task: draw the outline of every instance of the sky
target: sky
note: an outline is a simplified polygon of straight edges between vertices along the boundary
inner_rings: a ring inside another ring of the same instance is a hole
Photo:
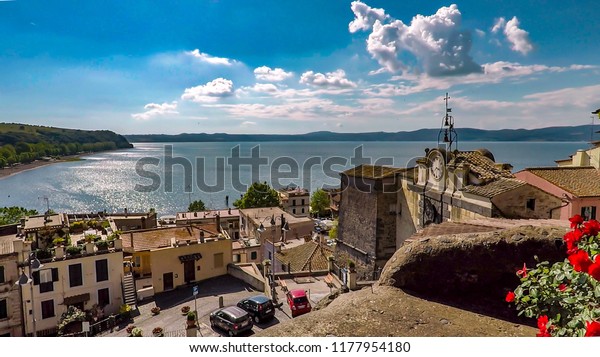
[[[326,130],[340,132],[401,131],[440,127],[445,110],[443,96],[448,92],[456,127],[468,127],[485,129],[526,128],[590,124],[593,110],[600,108],[600,24],[591,14],[600,14],[600,2],[595,0],[533,1],[512,0],[437,1],[330,1],[135,0],[0,0],[0,121],[85,129],[108,129],[123,134],[220,132],[233,133],[302,133]]]

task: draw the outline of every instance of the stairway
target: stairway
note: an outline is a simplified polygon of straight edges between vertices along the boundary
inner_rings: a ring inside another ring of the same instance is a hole
[[[123,279],[123,292],[125,303],[135,309],[137,304],[137,297],[134,280],[132,274],[126,274]]]

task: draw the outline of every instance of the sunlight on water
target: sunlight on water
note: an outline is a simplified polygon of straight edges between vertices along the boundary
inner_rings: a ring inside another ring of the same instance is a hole
[[[226,164],[236,143],[173,143],[173,156],[185,158],[192,163],[192,193],[185,192],[184,168],[179,164],[165,170],[163,149],[165,144],[139,143],[132,149],[98,154],[87,157],[82,161],[56,164],[25,172],[0,180],[0,206],[23,206],[41,211],[45,210],[44,196],[49,197],[51,209],[68,212],[121,211],[126,207],[131,211],[139,211],[154,208],[161,214],[172,214],[186,209],[190,199],[202,199],[209,208],[225,208],[225,197],[229,196],[229,205],[242,194],[232,186],[232,178],[238,175],[242,184],[251,184],[252,174],[249,166],[241,166],[238,171]],[[280,184],[285,185],[291,182],[314,190],[324,185],[339,186],[339,172],[354,165],[349,160],[361,143],[349,142],[306,142],[274,143],[241,143],[240,156],[249,157],[252,148],[259,145],[261,157],[268,159],[269,164],[284,154],[299,164],[299,179],[280,180]],[[587,147],[585,143],[483,143],[469,142],[460,144],[461,151],[485,147],[492,151],[498,162],[512,163],[515,172],[526,167],[541,166],[555,166],[554,160],[566,158],[578,149]],[[433,147],[434,143],[382,142],[363,142],[363,155],[373,159],[388,158],[393,161],[394,166],[405,167],[412,159],[423,155],[425,147]],[[146,168],[164,178],[165,173],[173,173],[172,192],[167,192],[163,181],[159,190],[147,193],[134,191],[136,184],[147,185],[151,181],[137,175],[135,170],[136,162],[143,157],[153,157],[161,159],[161,165]],[[216,158],[225,158],[224,189],[214,193],[201,192],[196,183],[203,180],[208,186],[216,183]],[[332,172],[324,172],[321,165],[302,167],[311,158],[319,158],[322,162],[333,157],[344,158],[345,164],[332,165]],[[263,165],[258,173],[258,180],[273,183],[269,165]],[[205,171],[197,172],[196,158],[205,158]],[[278,171],[288,171],[290,166],[282,165]]]

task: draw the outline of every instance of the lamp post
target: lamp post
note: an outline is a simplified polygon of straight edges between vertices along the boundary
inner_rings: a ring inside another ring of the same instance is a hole
[[[271,269],[271,293],[273,302],[277,305],[277,297],[275,279],[274,271],[275,269],[275,231],[276,219],[279,219],[282,224],[281,229],[283,235],[283,239],[285,242],[285,233],[289,230],[289,226],[282,215],[281,217],[272,216],[270,221],[272,233],[272,246]],[[260,233],[264,232],[265,228],[262,222],[257,230]]]
[[[37,258],[35,253],[31,252],[27,261],[27,265],[29,266],[29,276],[25,274],[24,268],[22,268],[22,273],[15,285],[19,285],[21,287],[28,284],[30,285],[31,303],[31,308],[33,324],[32,323],[33,331],[33,337],[37,337],[35,310],[33,282],[32,272],[40,270],[43,266]]]

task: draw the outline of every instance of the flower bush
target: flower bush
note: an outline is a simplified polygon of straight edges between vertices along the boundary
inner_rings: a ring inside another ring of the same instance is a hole
[[[151,312],[154,316],[155,315],[159,314],[161,310],[160,307],[156,306],[152,308],[151,307]]]
[[[593,220],[585,221],[581,216],[577,215],[570,219],[572,229],[563,236],[566,247],[567,258],[562,262],[551,264],[547,262],[538,262],[535,268],[524,267],[516,272],[521,282],[515,290],[507,293],[505,300],[510,303],[514,303],[520,315],[537,319],[538,337],[561,336],[600,336],[600,238],[598,234],[600,230],[600,222]]]
[[[152,334],[157,337],[162,337],[164,336],[164,332],[162,327],[156,327],[152,330]]]
[[[184,306],[181,309],[182,314],[187,315],[187,314],[190,310],[190,306],[186,306],[188,305]]]
[[[136,326],[132,324],[131,324],[127,326],[126,329],[127,334],[131,335],[134,328],[135,330]]]

